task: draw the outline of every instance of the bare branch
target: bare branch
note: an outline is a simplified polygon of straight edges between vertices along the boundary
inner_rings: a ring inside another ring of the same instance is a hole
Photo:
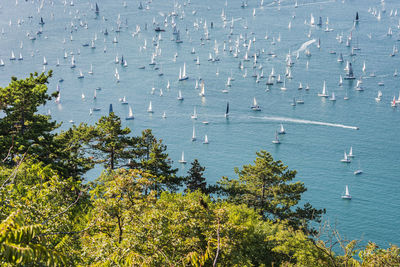
[[[218,258],[220,250],[220,220],[218,217],[218,221],[217,236],[217,249],[214,261],[213,262],[213,267],[215,267],[217,263]]]
[[[81,191],[80,191],[76,200],[72,203],[63,211],[58,213],[46,220],[47,221],[42,222],[42,225],[46,224],[49,221],[63,214],[68,211],[71,207],[77,203],[81,196],[83,192]]]

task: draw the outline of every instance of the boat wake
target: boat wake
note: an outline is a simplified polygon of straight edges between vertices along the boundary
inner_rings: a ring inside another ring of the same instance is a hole
[[[254,119],[258,119],[271,121],[288,122],[303,124],[307,124],[325,126],[342,128],[355,130],[359,130],[359,127],[354,126],[342,125],[344,124],[331,123],[315,121],[299,119],[290,118],[282,117],[269,116],[259,117],[250,116],[250,118]]]
[[[313,40],[310,40],[302,44],[301,47],[296,51],[292,53],[295,54],[303,51],[310,45],[316,41],[316,39],[311,39]]]

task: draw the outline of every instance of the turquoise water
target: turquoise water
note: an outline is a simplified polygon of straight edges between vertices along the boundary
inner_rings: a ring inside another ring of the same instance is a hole
[[[119,99],[125,96],[134,110],[135,120],[122,122],[136,134],[150,127],[158,137],[162,138],[175,165],[183,175],[191,165],[182,166],[177,163],[183,150],[188,163],[196,158],[207,168],[206,175],[209,182],[214,183],[223,175],[234,177],[233,167],[251,163],[257,150],[264,149],[298,172],[298,179],[304,182],[308,189],[303,199],[312,203],[315,207],[327,209],[326,219],[349,239],[372,240],[383,246],[394,243],[399,245],[400,234],[397,230],[400,202],[399,156],[400,108],[391,108],[391,98],[399,93],[399,77],[392,77],[396,67],[400,70],[399,55],[389,56],[397,42],[399,17],[395,12],[400,5],[397,1],[385,1],[385,7],[378,1],[298,1],[299,8],[295,8],[294,1],[281,1],[280,5],[266,0],[261,8],[259,2],[249,0],[247,8],[240,8],[241,1],[206,1],[177,2],[160,0],[147,3],[149,9],[139,10],[137,1],[128,1],[125,8],[122,1],[100,1],[100,15],[96,18],[93,8],[94,1],[74,1],[74,5],[60,1],[42,1],[7,1],[0,2],[0,28],[5,30],[0,36],[0,57],[6,64],[0,68],[1,85],[6,87],[12,75],[22,78],[31,72],[43,70],[43,56],[49,61],[46,70],[53,69],[54,75],[49,85],[50,91],[55,91],[58,84],[61,92],[61,104],[49,103],[39,111],[46,114],[49,109],[54,120],[63,121],[62,130],[71,127],[69,121],[93,123],[108,112],[108,106],[112,102],[115,113],[123,118],[128,115],[128,106],[120,104]],[[280,90],[281,85],[266,86],[267,77],[273,67],[277,74],[285,75],[285,58],[290,49],[294,65],[291,69],[293,79],[286,81],[287,91]],[[265,77],[258,84],[253,76],[253,59],[244,63],[244,70],[237,68],[247,49],[243,44],[245,38],[254,40],[248,56],[260,51],[257,67],[262,65]],[[343,86],[338,85],[339,75],[345,76],[345,63],[337,63],[339,53],[343,53],[344,60],[351,61],[357,78],[363,76],[363,92],[355,91],[356,81],[344,81]],[[167,30],[162,35],[156,60],[164,75],[160,76],[149,64],[155,48],[152,39],[157,36],[153,29],[153,19]],[[183,43],[178,44],[172,41],[171,15],[167,17],[168,26],[163,25],[165,16],[175,9],[178,15],[175,19]],[[308,46],[311,57],[300,51],[298,60],[295,52],[310,39],[321,40],[321,48],[317,49],[316,42]],[[338,101],[333,102],[316,95],[321,92],[324,79],[329,93],[334,92]],[[281,145],[271,144],[282,120],[288,134],[281,136]],[[356,156],[350,164],[340,163],[344,153],[351,145]],[[352,45],[360,47],[355,56],[350,56],[351,47],[346,47],[346,38],[352,31]],[[205,81],[205,97],[200,97],[194,81],[201,78]],[[186,63],[189,80],[178,82],[179,69]],[[115,56],[122,56],[128,61],[127,69],[113,63]],[[349,202],[341,199],[346,184],[354,198]],[[221,93],[230,74],[235,78],[227,94]],[[257,113],[249,109],[255,96],[263,111]],[[214,54],[215,42],[218,46],[218,62],[208,62],[209,53]],[[308,25],[312,13],[317,23],[320,15],[324,24],[320,27]],[[237,59],[228,50],[239,39],[239,51]],[[96,50],[81,45],[94,39],[96,34]],[[293,97],[302,98],[305,105],[291,106]],[[9,61],[12,49],[17,57],[22,53],[24,60]],[[227,100],[230,104],[230,118],[226,121],[224,114]],[[196,105],[199,119],[195,122],[189,117]],[[310,85],[310,91],[297,89],[299,82]],[[202,41],[206,20],[210,39]],[[43,33],[38,37],[40,16],[44,19]],[[71,52],[75,54],[76,68],[70,69]],[[197,142],[191,142],[193,124],[196,128]],[[382,102],[374,101],[379,89],[383,92]],[[358,10],[361,21],[354,27],[353,20]],[[352,173],[360,166],[365,172],[357,177]],[[100,170],[89,172],[87,179],[93,180]],[[153,104],[154,114],[146,113],[149,101]],[[220,16],[223,8],[226,15],[226,28]],[[121,23],[120,33],[115,32],[119,15]],[[180,102],[176,99],[180,89],[185,101]],[[208,145],[201,144],[206,133],[210,141]],[[324,32],[327,16],[331,32]],[[90,115],[88,110],[95,107],[102,109]],[[119,84],[114,76],[116,67],[120,76]],[[77,79],[80,68],[84,74],[84,79]],[[27,32],[36,37],[35,42],[28,39]],[[93,101],[94,89],[102,87]],[[338,43],[337,35],[343,35],[343,43]],[[359,127],[356,131],[339,125]],[[393,36],[386,36],[390,26],[393,31]],[[366,64],[366,73],[361,72],[364,60]],[[133,36],[138,24],[142,30]],[[106,36],[101,32],[107,28],[110,35]],[[194,60],[199,55],[200,65],[196,65]],[[93,64],[93,75],[87,74]],[[381,11],[381,20],[377,19],[377,12]],[[309,121],[323,122],[318,126]],[[227,51],[222,51],[225,40]],[[232,17],[234,25],[230,36]],[[275,53],[276,57],[267,54],[271,51]],[[65,50],[69,58],[63,59]],[[244,79],[245,68],[249,75]],[[112,43],[115,36],[119,43]],[[193,47],[197,54],[190,54]],[[61,66],[55,66],[58,58]],[[164,111],[167,119],[161,118]],[[377,77],[369,76],[372,71]],[[169,79],[171,87],[166,88]],[[267,31],[269,39],[264,39]],[[333,49],[337,54],[329,54]],[[349,100],[342,99],[347,94]],[[276,44],[271,44],[274,37]]]

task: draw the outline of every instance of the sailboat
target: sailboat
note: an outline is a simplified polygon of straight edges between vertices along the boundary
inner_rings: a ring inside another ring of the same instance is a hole
[[[208,137],[206,134],[204,138],[203,144],[209,144]]]
[[[275,144],[280,144],[280,141],[278,136],[278,132],[276,130],[275,135],[275,139],[271,142]]]
[[[187,162],[185,160],[184,155],[184,151],[182,151],[181,158],[181,159],[177,161],[182,164],[186,164]]]
[[[355,22],[359,22],[359,15],[357,11],[356,13]]]
[[[93,72],[93,66],[91,63],[90,71],[89,69],[88,74],[91,74],[92,76]]]
[[[341,75],[340,74],[339,81],[339,86],[342,86],[343,84],[343,79]]]
[[[328,99],[331,101],[336,101],[336,98],[334,92],[332,92],[332,94],[330,98]]]
[[[354,157],[353,152],[352,146],[351,148],[350,146],[350,150],[348,155],[346,156],[350,157]]]
[[[16,58],[14,52],[15,51],[11,51],[11,55],[10,60],[15,60]]]
[[[338,58],[337,61],[337,62],[341,62],[339,63],[343,62],[343,57],[342,53],[340,53]]]
[[[76,67],[75,62],[74,56],[72,56],[71,61],[71,66],[69,67],[74,68]]]
[[[391,105],[392,107],[396,107],[396,98],[394,95]]]
[[[95,5],[95,14],[99,14],[99,8],[97,2]]]
[[[228,120],[229,116],[229,102],[227,102],[226,110],[225,114],[225,118],[227,118]]]
[[[191,116],[192,119],[197,120],[198,116],[197,117],[196,106],[194,106],[194,110],[192,115]]]
[[[363,173],[363,171],[360,167],[360,161],[358,161],[358,169],[353,172],[354,175],[359,175]]]
[[[350,163],[351,161],[348,157],[346,152],[344,152],[344,158],[340,160],[341,162],[346,163]]]
[[[299,82],[298,90],[302,90],[303,88],[303,86],[301,82]]]
[[[278,133],[279,134],[286,134],[286,132],[284,128],[282,122],[280,125],[280,129]]]
[[[166,113],[164,110],[162,117],[164,119],[166,119],[167,118]]]
[[[196,135],[195,131],[195,127],[193,124],[193,129],[191,141],[196,141]]]
[[[284,85],[280,88],[282,91],[286,91],[287,90],[286,85],[286,79],[284,79],[283,84]]]
[[[283,83],[282,78],[281,80],[281,75],[279,74],[277,78],[276,83]]]
[[[296,106],[296,101],[295,97],[293,97],[293,101],[291,102],[291,106]]]
[[[344,79],[347,80],[352,80],[356,78],[354,75],[352,67],[352,64],[350,63],[349,62],[348,71]]]
[[[378,102],[381,101],[382,95],[382,93],[379,89],[378,94],[378,96],[374,99]]]
[[[318,96],[327,98],[329,95],[327,94],[326,85],[326,81],[324,81],[323,86],[322,93],[318,93]]]
[[[55,100],[55,103],[60,104],[61,102],[61,94],[59,91],[58,94]]]
[[[152,108],[152,102],[150,101],[147,111],[149,113],[153,113],[154,112]]]
[[[183,70],[182,72],[180,68],[179,78],[179,81],[187,80],[189,78],[186,74],[186,63],[184,63]]]
[[[341,196],[342,199],[346,199],[351,200],[352,198],[352,197],[349,192],[348,185],[346,185],[345,190],[345,194]]]
[[[80,70],[80,72],[78,76],[78,79],[80,79],[84,78],[84,76],[82,72],[82,70]]]
[[[198,94],[203,97],[205,96],[205,89],[204,80],[202,80],[201,85],[201,92]]]
[[[258,106],[257,101],[255,97],[253,99],[253,105],[251,107],[252,110],[255,111],[261,111],[261,109],[259,105]]]
[[[184,99],[182,96],[181,90],[179,90],[178,93],[178,97],[176,98],[180,101],[183,101]]]
[[[126,105],[128,104],[128,100],[127,102],[125,95],[121,100],[120,98],[121,104]]]
[[[129,109],[128,116],[124,119],[129,120],[133,120],[134,118],[132,107],[129,105]]]

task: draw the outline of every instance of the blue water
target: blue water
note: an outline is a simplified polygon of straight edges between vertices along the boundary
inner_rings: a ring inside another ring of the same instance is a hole
[[[93,123],[108,112],[108,106],[112,102],[116,114],[124,118],[129,108],[118,101],[124,95],[134,111],[135,121],[122,121],[136,135],[148,127],[168,146],[168,152],[183,175],[191,165],[181,166],[177,162],[184,150],[188,163],[196,158],[207,168],[206,175],[209,182],[214,184],[222,176],[236,177],[232,168],[253,162],[256,151],[264,149],[298,172],[297,179],[303,181],[308,189],[303,198],[318,208],[327,208],[326,219],[339,230],[342,235],[350,239],[372,240],[383,246],[393,243],[399,245],[398,214],[400,203],[399,154],[400,108],[391,108],[391,98],[399,93],[399,77],[393,77],[394,69],[399,67],[400,54],[390,57],[393,46],[397,44],[399,17],[394,14],[400,4],[397,0],[385,1],[385,7],[378,1],[314,1],[298,0],[299,8],[294,8],[294,1],[281,1],[279,5],[266,0],[261,8],[259,2],[249,0],[248,7],[241,9],[239,1],[209,1],[176,2],[159,0],[144,4],[150,9],[139,10],[137,1],[128,1],[125,8],[122,1],[100,1],[100,15],[96,18],[93,9],[94,1],[74,1],[74,5],[58,1],[41,1],[0,1],[0,28],[5,30],[0,36],[0,56],[6,63],[0,70],[1,86],[7,86],[11,75],[23,78],[33,71],[43,72],[43,56],[49,63],[45,70],[54,69],[54,75],[49,85],[50,91],[55,91],[58,83],[61,93],[61,105],[52,102],[40,109],[41,113],[51,112],[53,119],[64,122],[61,129],[71,127],[69,121]],[[247,49],[243,45],[246,34],[248,39],[256,38],[248,55],[261,51],[257,66],[263,65],[265,78],[257,84],[253,76],[253,62],[243,62],[249,76],[243,77],[244,70],[237,68]],[[295,65],[291,68],[293,79],[286,82],[287,91],[281,91],[276,84],[268,89],[265,83],[272,67],[283,76],[285,72],[285,58],[290,49]],[[352,63],[356,77],[363,76],[363,92],[353,90],[357,81],[345,81],[342,87],[338,86],[339,75],[345,76],[345,63],[337,63],[339,52]],[[159,46],[161,53],[155,60],[165,75],[161,76],[148,64],[155,49],[152,40],[155,36],[153,18],[164,28]],[[178,16],[174,18],[184,43],[178,44],[172,41],[171,16],[167,17],[168,25],[164,26],[164,16],[176,9]],[[307,41],[319,38],[322,42],[319,50],[314,42],[308,47],[312,55],[308,57],[301,51],[297,60],[295,52]],[[284,125],[288,134],[281,136],[281,145],[271,144],[281,120],[270,119],[286,118]],[[335,103],[317,96],[325,79],[329,93],[334,91],[337,99]],[[350,164],[340,163],[344,151],[349,149],[351,145],[356,156]],[[352,31],[352,44],[360,47],[355,56],[349,56],[351,48],[346,46],[346,38]],[[204,79],[206,96],[202,98],[195,88],[195,79]],[[179,68],[187,64],[188,81],[178,82]],[[308,25],[311,12],[317,22],[320,15],[324,24],[321,28]],[[213,53],[217,41],[219,62],[207,62],[209,53]],[[227,95],[221,92],[230,74],[235,78]],[[113,63],[117,55],[128,60],[127,69]],[[346,184],[354,198],[349,202],[341,199]],[[236,59],[228,50],[239,39],[239,53]],[[249,110],[255,96],[263,111],[255,112]],[[294,107],[290,105],[293,97],[301,97],[306,104]],[[20,51],[25,58],[21,61],[9,61],[12,49],[18,58]],[[224,118],[225,105],[228,100],[231,108],[229,121]],[[81,45],[94,39],[96,34],[96,50]],[[37,36],[40,17],[44,18],[43,35]],[[303,120],[340,124],[331,126],[296,121]],[[210,39],[201,41],[206,20]],[[297,90],[299,82],[310,85],[310,91]],[[189,117],[196,105],[199,118],[196,122]],[[76,68],[70,69],[71,51],[75,54]],[[360,14],[360,23],[354,27],[353,20],[357,10]],[[382,101],[378,103],[374,100],[379,89],[383,92]],[[93,180],[100,170],[88,172],[87,179]],[[197,142],[191,142],[193,124],[196,128]],[[359,176],[352,175],[359,165],[365,172]],[[180,102],[176,99],[178,90],[182,90],[184,101]],[[146,113],[149,101],[153,104],[154,114]],[[121,23],[121,33],[115,32],[119,14]],[[332,32],[324,32],[327,16]],[[226,28],[220,16],[223,8],[226,15]],[[98,107],[102,110],[89,115],[89,108]],[[206,133],[211,144],[205,145],[201,142]],[[85,79],[77,79],[80,68],[85,75]],[[34,42],[28,39],[27,32],[38,38]],[[114,76],[116,67],[120,75],[119,84]],[[93,94],[96,87],[102,87],[93,101]],[[232,17],[234,20],[233,34],[229,36]],[[199,55],[201,65],[196,65],[193,60]],[[340,127],[340,125],[359,127],[359,130]],[[366,74],[362,74],[362,64],[366,61]],[[137,24],[142,30],[133,37]],[[336,35],[343,35],[343,43],[338,42]],[[94,75],[87,74],[92,63]],[[390,26],[394,36],[386,36]],[[106,27],[110,35],[104,36],[102,32]],[[267,53],[271,51],[276,53],[275,59]],[[68,59],[63,59],[64,51],[68,52]],[[369,77],[370,72],[375,72],[376,78]],[[377,12],[381,11],[381,20],[377,19]],[[171,89],[165,88],[169,79]],[[115,36],[119,43],[111,43]],[[225,40],[227,51],[222,51]],[[276,45],[270,44],[274,36]],[[167,119],[161,118],[165,110]],[[195,55],[189,52],[195,47]],[[56,67],[57,57],[61,65]],[[378,82],[384,82],[384,86],[378,86]],[[344,100],[346,92],[350,100]],[[160,87],[164,96],[159,96]],[[143,48],[146,39],[148,47]],[[264,39],[267,31],[269,39]],[[80,99],[83,92],[85,100]],[[143,64],[146,68],[138,69]]]

